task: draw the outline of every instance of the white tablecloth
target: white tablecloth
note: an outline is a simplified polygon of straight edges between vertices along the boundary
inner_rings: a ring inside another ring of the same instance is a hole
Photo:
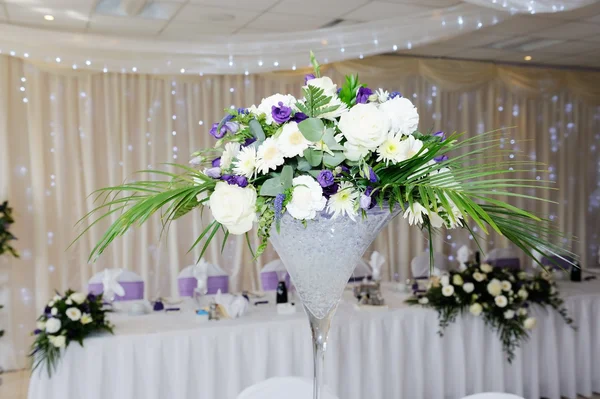
[[[577,332],[567,326],[556,313],[537,310],[538,325],[511,365],[506,362],[499,339],[479,320],[470,316],[463,317],[450,327],[443,338],[439,338],[437,316],[434,311],[408,307],[402,303],[402,295],[386,290],[389,310],[355,311],[349,293],[340,306],[332,328],[326,360],[326,382],[341,399],[425,399],[460,398],[471,393],[485,391],[506,391],[530,398],[575,398],[577,394],[587,396],[600,391],[600,283],[560,284],[570,312],[576,321]],[[246,387],[273,376],[312,376],[312,355],[308,324],[302,311],[290,316],[278,316],[272,304],[254,308],[243,319],[201,323],[191,311],[174,314],[152,314],[141,316],[114,315],[115,335],[91,338],[85,341],[85,348],[72,344],[63,356],[58,372],[49,380],[43,371],[32,376],[29,391],[29,399],[233,399]]]

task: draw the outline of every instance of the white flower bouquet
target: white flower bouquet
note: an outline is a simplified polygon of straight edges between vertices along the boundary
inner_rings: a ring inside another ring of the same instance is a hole
[[[536,275],[530,275],[522,271],[483,264],[479,266],[472,266],[461,272],[455,272],[439,277],[432,277],[429,282],[427,291],[423,294],[417,294],[406,301],[412,305],[419,305],[435,309],[439,315],[440,335],[443,335],[445,329],[460,314],[467,312],[477,317],[482,317],[487,325],[498,332],[509,362],[513,360],[520,342],[528,338],[528,331],[536,327],[536,319],[528,314],[531,305],[548,306],[558,311],[568,325],[573,321],[567,314],[563,301],[560,297],[555,283],[551,278],[551,274],[545,271]]]
[[[408,223],[426,229],[429,234],[440,228],[471,228],[476,224],[483,233],[494,231],[507,237],[530,256],[534,249],[546,254],[554,254],[562,250],[554,244],[561,235],[550,228],[545,221],[500,199],[501,196],[533,198],[518,192],[520,188],[545,187],[543,181],[523,180],[504,176],[527,168],[528,160],[513,168],[502,152],[487,153],[502,146],[498,132],[485,133],[460,141],[461,134],[423,133],[418,131],[419,114],[413,103],[399,93],[371,89],[360,83],[357,76],[348,76],[340,88],[329,79],[320,75],[320,67],[312,55],[314,73],[306,76],[302,99],[286,94],[276,94],[262,100],[258,106],[227,111],[227,115],[209,131],[217,140],[214,148],[202,149],[192,155],[191,165],[170,164],[182,172],[150,171],[169,180],[134,181],[98,190],[96,194],[107,199],[82,219],[101,213],[81,234],[106,216],[117,217],[90,254],[90,260],[99,256],[113,240],[122,235],[131,227],[143,223],[156,212],[161,212],[165,225],[197,208],[209,208],[213,218],[191,246],[202,245],[201,257],[219,230],[224,230],[224,241],[231,235],[248,234],[256,225],[260,243],[255,256],[260,255],[266,247],[273,226],[279,231],[281,217],[286,213],[306,224],[325,212],[334,218],[348,218],[352,220],[367,216],[367,210],[377,207],[401,210]]]
[[[49,377],[55,369],[61,354],[61,350],[67,347],[71,342],[77,342],[83,347],[83,340],[91,334],[104,331],[112,334],[113,328],[105,316],[110,310],[106,309],[101,295],[88,294],[67,290],[63,296],[57,294],[45,307],[44,312],[37,320],[37,326],[33,333],[35,338],[30,355],[33,360],[32,368],[34,370],[41,366],[46,367]]]

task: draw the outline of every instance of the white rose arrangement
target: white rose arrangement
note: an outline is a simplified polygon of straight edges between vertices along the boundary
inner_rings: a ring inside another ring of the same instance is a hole
[[[461,314],[467,314],[481,319],[490,327],[497,330],[509,362],[514,358],[515,350],[537,324],[536,318],[531,316],[529,310],[532,306],[548,306],[556,310],[569,325],[573,322],[568,316],[555,284],[552,280],[548,280],[546,275],[539,274],[534,276],[510,269],[500,268],[485,264],[478,266],[474,265],[461,272],[452,272],[431,279],[424,294],[419,294],[407,300],[408,304],[430,307],[438,311],[440,334]]]

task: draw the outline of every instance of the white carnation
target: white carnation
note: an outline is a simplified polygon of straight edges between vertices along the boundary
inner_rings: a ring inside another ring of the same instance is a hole
[[[300,131],[297,122],[289,122],[283,126],[281,133],[277,139],[277,143],[284,157],[288,158],[298,156],[302,156],[304,151],[309,147],[310,143],[303,135]]]
[[[503,280],[501,284],[502,288],[503,291],[507,292],[511,291],[512,285],[509,281],[505,280]]]
[[[486,275],[482,273],[476,272],[474,274],[473,272],[473,277],[477,282],[481,282],[485,280],[486,279]]]
[[[323,190],[319,183],[313,178],[307,175],[303,175],[293,179],[293,189],[291,201],[288,203],[286,208],[292,217],[299,220],[314,219],[318,212],[322,211],[325,208],[327,201],[325,197],[323,197]]]
[[[463,289],[466,293],[470,293],[473,292],[474,288],[474,284],[470,282],[466,282],[468,283],[464,283],[462,287],[463,287]]]
[[[462,286],[464,283],[464,281],[460,274],[454,274],[453,277],[452,281],[455,286]]]
[[[53,334],[59,331],[61,327],[61,322],[59,319],[55,318],[51,318],[46,321],[45,329],[47,333],[52,334]]]
[[[70,295],[70,299],[71,299],[77,304],[81,304],[85,301],[87,297],[85,293],[77,292],[75,292]]]
[[[370,150],[374,150],[384,142],[387,138],[390,126],[389,120],[382,111],[379,110],[376,105],[370,103],[366,104],[358,104],[342,115],[338,127],[342,134],[350,144],[363,147]]]
[[[251,185],[244,188],[234,185],[230,185],[225,182],[220,182],[216,184],[214,192],[211,195],[209,201],[212,214],[216,221],[225,226],[231,234],[239,235],[247,232],[252,229],[253,223],[256,218],[256,204],[257,194],[255,189]]]
[[[493,279],[488,283],[487,287],[487,290],[489,294],[495,297],[501,294],[502,290],[502,284],[499,280],[495,279]]]
[[[483,309],[482,305],[478,303],[473,303],[469,308],[469,312],[475,316],[479,316],[482,313]]]
[[[454,291],[454,286],[450,285],[449,285],[442,287],[442,294],[447,297],[449,297],[453,295],[455,290]]]
[[[496,296],[494,300],[496,305],[501,308],[503,308],[507,306],[508,302],[507,298],[503,295],[498,295],[500,296]]]
[[[380,109],[387,115],[391,123],[391,131],[395,133],[400,133],[406,135],[411,134],[417,130],[419,121],[419,115],[415,106],[407,98],[401,97],[396,97],[387,101],[380,105]]]
[[[73,307],[66,309],[66,313],[67,317],[73,321],[78,321],[81,317],[82,313],[81,312],[78,308]]]
[[[485,273],[491,273],[493,271],[493,267],[490,265],[486,263],[480,266],[480,269]]]

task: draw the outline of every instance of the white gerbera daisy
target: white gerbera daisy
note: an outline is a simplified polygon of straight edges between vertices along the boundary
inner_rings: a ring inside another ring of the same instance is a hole
[[[272,137],[268,137],[259,147],[257,153],[257,160],[256,167],[258,172],[264,174],[268,173],[269,170],[274,169],[281,165],[285,162],[284,159],[283,154],[280,150],[276,139]]]
[[[302,156],[304,151],[309,147],[310,143],[301,132],[296,122],[289,122],[283,126],[282,132],[277,139],[277,143],[284,157],[288,158],[298,156]]]
[[[399,135],[390,134],[386,140],[377,148],[377,152],[379,155],[376,162],[385,161],[386,167],[390,161],[393,164],[397,163],[403,154],[404,154],[403,149],[404,149],[400,139]]]
[[[230,167],[233,160],[239,152],[241,147],[239,143],[231,142],[225,145],[225,148],[221,158],[220,164],[221,170],[226,170]]]
[[[428,213],[426,208],[419,203],[415,201],[412,205],[407,208],[403,216],[406,219],[408,219],[410,225],[423,224],[423,215],[426,215]]]
[[[233,163],[234,169],[235,174],[244,176],[247,178],[252,178],[256,172],[257,156],[257,152],[255,146],[249,146],[241,149],[237,156],[237,160]]]
[[[423,142],[415,138],[410,134],[406,139],[400,142],[399,154],[396,160],[397,162],[401,162],[412,158],[421,151],[423,146]],[[427,149],[424,150],[427,152]]]
[[[327,205],[327,213],[333,213],[333,218],[336,218],[341,215],[348,215],[354,222],[357,214],[357,198],[359,197],[359,193],[350,182],[342,182],[337,193],[331,196]]]
[[[82,312],[77,308],[73,307],[66,309],[66,313],[67,317],[73,321],[77,321],[81,318],[82,314]]]

